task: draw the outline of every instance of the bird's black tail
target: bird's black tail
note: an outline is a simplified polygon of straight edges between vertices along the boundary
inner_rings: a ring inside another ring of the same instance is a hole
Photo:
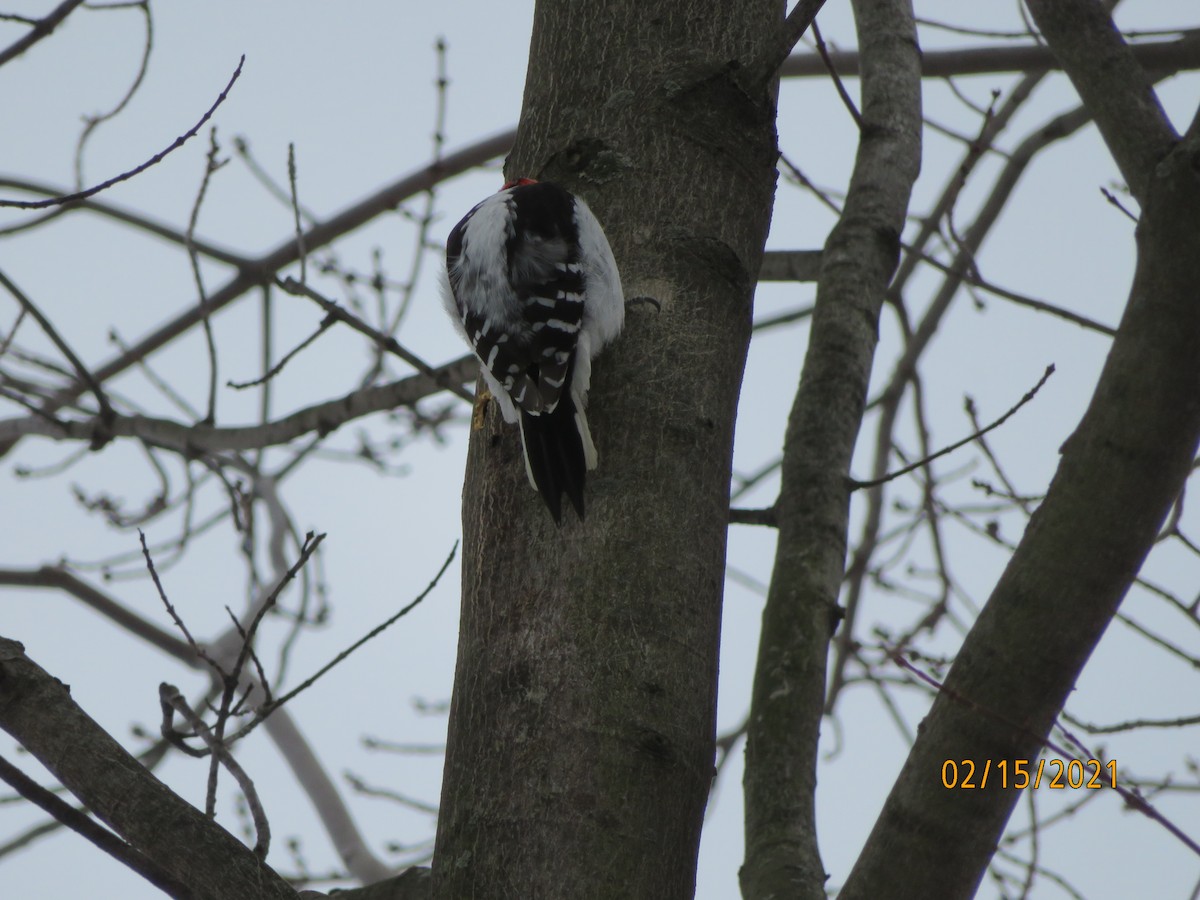
[[[575,403],[569,390],[563,392],[554,410],[534,415],[521,410],[520,421],[523,445],[529,473],[556,523],[561,524],[562,494],[567,494],[580,519],[584,518],[584,489],[587,464]]]

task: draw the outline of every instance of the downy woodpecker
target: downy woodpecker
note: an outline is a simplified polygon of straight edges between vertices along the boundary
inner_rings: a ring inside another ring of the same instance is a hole
[[[500,191],[479,203],[453,228],[447,241],[445,303],[456,325],[481,362],[483,376],[506,421],[520,425],[526,470],[531,485],[540,492],[556,523],[560,523],[563,493],[583,519],[585,474],[598,463],[585,412],[593,358],[622,330],[624,302],[618,269],[604,231],[585,203],[558,185],[524,178],[508,182]]]

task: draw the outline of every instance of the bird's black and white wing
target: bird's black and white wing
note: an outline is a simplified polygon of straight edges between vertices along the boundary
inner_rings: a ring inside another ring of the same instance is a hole
[[[584,202],[556,184],[520,179],[478,204],[452,229],[447,244],[447,308],[482,364],[482,373],[507,422],[520,423],[527,473],[557,522],[561,517],[561,497],[565,492],[582,519],[584,512],[583,488],[587,471],[596,467],[597,455],[585,414],[593,358],[620,332],[624,318],[624,303],[617,266],[602,228]]]

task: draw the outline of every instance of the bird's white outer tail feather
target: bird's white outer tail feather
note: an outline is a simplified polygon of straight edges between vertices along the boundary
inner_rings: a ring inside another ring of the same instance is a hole
[[[530,456],[524,428],[523,422],[519,422],[519,428],[522,445],[522,450],[524,465],[529,484],[536,491],[538,490],[536,482],[530,462]]]
[[[575,421],[581,437],[584,451],[586,469],[590,471],[597,469],[598,459],[598,454],[592,439],[586,415],[582,405],[576,400]]]

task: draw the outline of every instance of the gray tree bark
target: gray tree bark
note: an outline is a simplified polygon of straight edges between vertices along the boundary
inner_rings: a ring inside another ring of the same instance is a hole
[[[595,364],[589,415],[601,462],[588,481],[586,523],[567,513],[557,529],[525,482],[517,435],[490,410],[485,428],[472,434],[463,504],[464,538],[462,619],[434,868],[436,897],[691,898],[700,828],[713,771],[716,677],[734,417],[750,330],[752,293],[771,212],[775,176],[774,75],[763,79],[763,57],[777,49],[784,18],[778,1],[728,2],[609,0],[597,3],[540,2],[536,10],[522,122],[505,174],[555,180],[586,197],[612,241],[628,297],[650,296],[660,303],[632,306],[623,335]]]
[[[825,670],[845,563],[850,500],[849,468],[862,418],[878,334],[878,319],[888,284],[899,260],[900,237],[921,158],[921,70],[911,5],[907,0],[856,0],[854,6],[862,64],[862,123],[859,148],[843,212],[822,253],[817,298],[804,366],[786,431],[780,493],[775,507],[779,532],[774,567],[764,613],[748,724],[744,783],[746,858],[739,877],[744,898],[825,898],[825,875],[817,845],[815,802],[817,748],[825,698]]]

